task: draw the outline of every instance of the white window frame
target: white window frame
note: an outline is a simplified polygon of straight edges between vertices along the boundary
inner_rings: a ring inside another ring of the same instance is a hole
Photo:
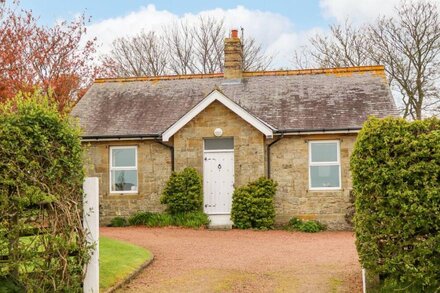
[[[113,194],[137,194],[139,189],[138,170],[138,164],[137,159],[138,161],[137,150],[137,146],[111,146],[109,150],[110,151],[110,155],[109,166],[110,164],[109,179],[110,179],[109,184],[110,193]],[[113,191],[112,188],[112,171],[116,171],[117,170],[123,170],[127,171],[134,170],[136,171],[136,174],[137,190],[130,190],[122,191],[124,190],[117,191]],[[116,167],[112,166],[113,161],[112,156],[113,158],[113,150],[117,149],[134,149],[135,151],[135,166],[129,167],[123,166],[125,167]]]
[[[340,153],[340,140],[316,140],[312,141],[309,141],[309,165],[308,169],[309,177],[309,190],[342,190],[341,173],[342,166],[341,168]],[[311,168],[313,166],[339,166],[339,186],[335,187],[312,187]],[[337,161],[329,162],[312,162],[312,145],[315,144],[321,144],[324,143],[336,143],[337,147]]]

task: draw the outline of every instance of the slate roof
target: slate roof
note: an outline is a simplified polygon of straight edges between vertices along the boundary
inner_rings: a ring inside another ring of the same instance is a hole
[[[84,130],[83,137],[103,137],[158,136],[185,114],[215,89],[219,90],[250,113],[275,128],[275,132],[296,131],[359,129],[370,114],[381,117],[398,114],[387,83],[382,66],[370,66],[371,67],[263,72],[245,72],[242,81],[224,79],[222,74],[187,76],[150,77],[127,79],[111,79],[97,80],[74,108],[71,115],[80,118],[80,124]]]

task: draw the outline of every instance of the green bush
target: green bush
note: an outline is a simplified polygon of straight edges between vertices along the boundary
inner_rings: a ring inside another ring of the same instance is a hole
[[[209,219],[207,215],[205,213],[201,212],[193,212],[189,213],[185,213],[177,214],[173,215],[173,225],[182,227],[191,228],[195,228],[206,227],[209,223]]]
[[[189,212],[201,211],[203,202],[202,185],[201,177],[195,169],[189,167],[178,173],[173,172],[164,189],[161,199],[161,203],[167,205],[167,211],[172,214],[186,213]]]
[[[110,225],[108,226],[113,227],[124,227],[128,225],[127,219],[126,219],[122,217],[116,217],[112,219]]]
[[[251,228],[260,229],[272,229],[274,224],[275,212],[273,199],[276,192],[277,183],[271,179],[264,178],[260,178],[257,180],[249,183],[245,186],[234,189],[231,217],[235,227],[242,229],[247,229]]]
[[[440,140],[440,120],[434,118],[421,121],[409,122],[403,119],[389,118],[384,119],[370,118],[364,125],[358,137],[351,159],[356,212],[354,218],[357,248],[362,265],[372,272],[378,274],[389,283],[400,284],[413,284],[426,291],[440,285]]]
[[[137,213],[130,217],[128,221],[130,225],[141,225],[149,227],[157,227],[176,226],[190,228],[198,228],[207,226],[209,222],[208,216],[204,213],[199,211],[198,212],[194,212],[175,214],[161,213],[141,212]]]
[[[74,125],[69,117],[58,113],[55,105],[51,105],[48,98],[36,92],[32,95],[20,96],[0,105],[0,254],[6,256],[7,261],[1,261],[0,278],[9,280],[27,292],[81,292],[85,265],[88,261],[91,245],[87,244],[85,231],[82,224],[82,212],[83,193],[82,186],[84,178],[83,161],[83,153],[80,137],[80,129]]]
[[[172,215],[165,213],[160,213],[142,212],[138,212],[130,217],[128,221],[130,225],[143,225],[149,227],[162,227],[169,226],[173,225]]]
[[[286,228],[289,230],[294,230],[303,232],[314,233],[325,230],[327,226],[317,221],[313,220],[304,221],[298,218],[294,217],[290,219],[288,224]]]

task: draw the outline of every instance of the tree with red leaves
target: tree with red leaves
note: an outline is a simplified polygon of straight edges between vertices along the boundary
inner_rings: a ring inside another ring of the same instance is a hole
[[[96,40],[84,40],[86,29],[86,20],[84,14],[70,22],[63,21],[51,27],[41,26],[37,23],[37,18],[33,16],[32,11],[20,10],[18,1],[6,6],[0,2],[0,103],[13,97],[19,92],[32,92],[36,90],[40,90],[49,95],[58,105],[58,109],[62,112],[68,112],[71,108],[82,96],[87,88],[93,81],[98,72],[99,68],[94,61],[95,45]]]

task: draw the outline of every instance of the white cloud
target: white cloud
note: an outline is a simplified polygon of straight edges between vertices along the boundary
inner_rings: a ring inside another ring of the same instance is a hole
[[[393,15],[394,7],[399,4],[400,0],[320,0],[320,6],[324,16],[335,20],[339,22],[344,22],[348,18],[355,23],[372,21],[380,15]]]
[[[164,26],[168,25],[181,20],[191,22],[195,22],[199,16],[211,16],[225,19],[225,26],[227,29],[244,27],[244,36],[251,36],[257,39],[269,53],[275,55],[273,66],[274,68],[283,67],[290,67],[289,58],[295,48],[304,43],[303,37],[307,37],[307,32],[299,32],[295,31],[294,24],[286,17],[280,14],[266,11],[248,9],[243,6],[238,6],[232,9],[223,9],[219,8],[200,12],[196,14],[189,13],[181,15],[177,15],[165,10],[157,10],[153,4],[146,7],[141,7],[139,10],[124,16],[108,19],[92,24],[88,27],[88,35],[91,37],[97,37],[100,45],[99,52],[101,54],[109,52],[113,40],[119,37],[130,36],[137,34],[142,30],[148,31],[153,30],[159,30]]]

